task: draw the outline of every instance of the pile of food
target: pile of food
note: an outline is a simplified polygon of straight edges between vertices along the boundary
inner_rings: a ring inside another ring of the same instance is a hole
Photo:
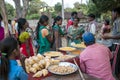
[[[61,62],[57,65],[53,65],[48,68],[48,69],[51,73],[61,75],[65,75],[73,73],[76,71],[77,71],[77,69],[76,65],[73,64],[68,62]]]
[[[82,42],[80,43],[82,44],[76,44],[72,45],[73,47],[80,48],[86,48],[85,44]]]
[[[76,50],[75,48],[69,47],[62,47],[60,48],[59,49],[59,50],[64,51],[69,51],[70,52]]]
[[[51,51],[47,52],[43,55],[51,57],[57,57],[62,56],[64,55],[60,52],[54,51]]]
[[[63,61],[76,57],[73,55],[64,55],[60,56],[54,59],[56,59],[62,61]]]
[[[26,72],[28,73],[32,72],[30,73],[34,73],[33,77],[38,77],[45,76],[49,73],[48,72],[47,68],[51,65],[59,64],[60,60],[56,60],[52,59],[51,58],[47,56],[48,57],[41,56],[43,55],[38,54],[37,56],[33,56],[28,58],[25,60],[25,64]]]

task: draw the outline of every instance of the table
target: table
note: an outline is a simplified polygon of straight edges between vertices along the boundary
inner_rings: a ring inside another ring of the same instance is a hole
[[[55,75],[51,73],[50,73],[45,77],[41,76],[43,77],[37,78],[33,78],[32,76],[34,75],[31,73],[27,75],[29,75],[29,79],[27,80],[82,80],[80,76],[78,71],[72,74],[63,76]],[[84,74],[85,80],[101,80],[99,79],[98,79],[94,77],[90,76],[86,74]],[[76,57],[75,58],[75,59],[79,67],[79,56],[78,56]],[[69,62],[74,63],[73,59],[70,59],[65,62]]]

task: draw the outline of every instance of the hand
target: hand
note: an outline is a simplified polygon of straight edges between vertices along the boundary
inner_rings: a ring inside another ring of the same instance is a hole
[[[106,35],[102,35],[100,36],[104,39],[110,39],[110,36]]]

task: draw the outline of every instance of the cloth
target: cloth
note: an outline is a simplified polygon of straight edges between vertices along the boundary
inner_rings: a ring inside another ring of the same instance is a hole
[[[120,36],[120,18],[118,18],[114,21],[113,25],[112,34],[114,36]],[[120,43],[120,39],[115,39],[114,38],[113,43]]]
[[[68,29],[72,24],[73,26],[73,18],[71,18],[70,20],[69,18],[66,28],[67,31]]]
[[[43,37],[42,35],[43,35],[41,31],[43,30],[41,29],[48,29],[44,26],[40,26],[39,28],[39,32],[38,39],[37,40],[40,47],[38,51],[38,53],[43,54],[44,54],[44,52],[50,51],[50,43],[46,37],[47,36]],[[49,33],[48,34],[49,36]]]
[[[18,66],[17,61],[15,60],[10,60],[10,67],[9,80],[28,80],[28,75],[27,74],[21,66]]]
[[[9,66],[10,70],[9,68],[10,72],[9,70],[8,80],[28,80],[28,75],[27,74],[21,66],[18,66],[18,64],[16,60],[12,60],[8,61],[10,62],[10,68]],[[1,64],[1,60],[0,62]],[[1,78],[0,80],[2,80]]]
[[[56,44],[58,44],[58,49],[59,48],[63,46],[62,45],[61,35],[64,35],[64,33],[61,28],[60,26],[56,25],[54,26],[53,27],[54,34],[53,35],[54,40],[53,43],[54,41],[52,48],[52,50],[56,50]],[[55,38],[55,31],[59,32],[58,33],[58,43],[57,42]]]
[[[103,45],[102,45],[95,43],[95,44],[88,46],[80,55],[80,66],[81,70],[89,75],[99,78],[102,80],[115,80],[112,74],[111,66],[110,64],[110,60],[112,57],[112,55],[109,49]]]
[[[68,29],[68,34],[72,36],[73,38],[74,39],[69,39],[68,37],[68,45],[71,46],[69,45],[73,42],[77,44],[81,43],[81,39],[79,38],[80,39],[76,39],[75,40],[76,36],[82,35],[80,34],[84,33],[84,29],[81,27],[80,26],[76,28],[72,26],[71,25]]]
[[[4,33],[4,28],[2,27],[0,27],[0,41],[4,39],[5,31]]]
[[[8,27],[10,34],[13,34],[12,30],[12,26],[9,24],[8,23]]]

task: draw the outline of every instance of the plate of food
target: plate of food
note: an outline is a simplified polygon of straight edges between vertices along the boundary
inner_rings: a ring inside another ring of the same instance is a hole
[[[75,64],[67,62],[61,62],[57,65],[52,65],[48,67],[48,71],[54,74],[59,75],[66,75],[71,74],[77,71],[78,68],[77,67]]]
[[[66,51],[70,52],[76,50],[76,48],[70,47],[62,47],[58,49],[62,51]]]
[[[72,45],[73,47],[78,48],[86,48],[86,47],[84,43],[85,42],[81,42],[81,44],[76,44]]]
[[[60,56],[54,59],[58,60],[63,61],[76,57],[75,55],[62,55],[64,56]]]
[[[56,51],[51,51],[44,53],[44,56],[54,57],[58,57],[64,55],[60,52]]]

